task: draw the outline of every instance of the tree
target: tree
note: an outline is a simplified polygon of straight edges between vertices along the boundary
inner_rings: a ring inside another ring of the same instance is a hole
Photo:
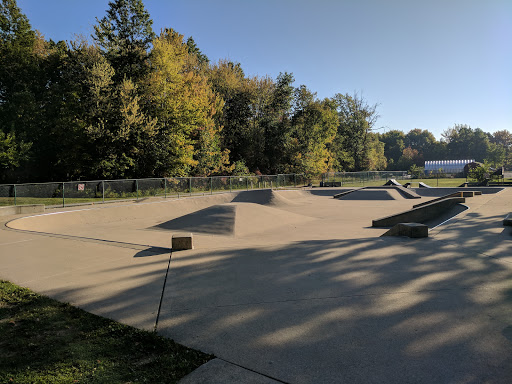
[[[398,162],[398,167],[402,170],[408,170],[414,165],[418,167],[424,165],[423,155],[416,149],[410,147],[406,147],[403,151],[402,155]]]
[[[295,111],[291,121],[291,131],[285,147],[287,151],[288,163],[291,167],[287,171],[299,172],[311,175],[316,175],[328,171],[332,156],[329,150],[329,144],[333,141],[336,134],[337,122],[337,115],[335,106],[332,100],[326,99],[322,101],[316,100],[315,95],[304,86],[302,86],[297,89],[294,102],[295,106]]]
[[[23,131],[29,131],[34,122],[32,118],[35,107],[35,94],[33,85],[37,76],[37,65],[34,50],[36,35],[32,29],[26,16],[21,12],[15,0],[1,0],[0,7],[0,128],[5,132],[15,131],[20,133],[19,136],[25,136]]]
[[[285,153],[284,149],[286,144],[290,128],[290,117],[295,90],[293,86],[294,79],[293,74],[285,72],[279,74],[271,91],[270,99],[268,104],[264,104],[262,110],[262,116],[260,120],[260,124],[263,129],[264,147],[263,154],[264,156],[259,167],[269,173],[276,173],[285,171],[283,167]]]
[[[398,165],[397,164],[402,154],[405,147],[405,134],[401,131],[395,130],[391,130],[387,132],[378,136],[379,140],[384,143],[384,156],[386,157],[388,165],[388,169],[393,170],[398,170]]]
[[[147,67],[145,63],[147,59],[147,54],[155,35],[152,29],[152,21],[149,14],[143,4],[142,0],[114,0],[109,3],[107,15],[100,20],[96,19],[97,23],[94,27],[95,32],[92,37],[99,46],[112,66],[115,72],[114,81],[119,82],[126,77],[136,82],[144,76],[147,72]]]
[[[201,52],[201,51],[197,46],[193,38],[189,37],[186,42],[189,54],[196,57],[198,62],[200,66],[205,65],[209,63],[209,60],[207,56]]]
[[[383,170],[387,168],[387,160],[384,153],[385,144],[379,141],[379,136],[371,131],[368,138],[367,166],[367,170]]]
[[[449,128],[442,133],[443,140],[447,143],[447,147],[449,155],[452,159],[474,159],[477,161],[481,162],[486,158],[489,145],[489,137],[480,128],[472,129],[469,125],[457,124],[453,128]]]
[[[369,161],[368,154],[370,150],[369,141],[369,135],[372,129],[379,117],[377,113],[377,104],[370,106],[364,98],[356,94],[352,96],[345,94],[336,94],[333,99],[337,108],[339,121],[338,126],[337,135],[344,137],[341,141],[345,151],[350,155],[353,163],[344,163],[345,154],[342,156],[334,155],[338,157],[338,163],[343,169],[356,171],[368,169],[369,165]]]
[[[436,139],[432,133],[426,130],[422,130],[417,128],[408,132],[405,136],[405,147],[410,147],[417,150],[422,157],[430,159],[436,159],[430,157],[431,151],[432,146],[436,143]]]
[[[208,82],[212,89],[222,100],[224,104],[222,109],[218,110],[214,117],[217,126],[222,126],[221,146],[229,151],[230,156],[233,161],[245,161],[250,167],[254,167],[257,161],[254,157],[255,149],[259,144],[259,140],[252,140],[255,126],[254,121],[254,114],[255,108],[253,106],[257,98],[258,81],[254,79],[247,79],[239,63],[235,63],[221,59],[218,63],[207,68],[207,74]],[[254,135],[256,139],[258,135]]]
[[[497,131],[493,133],[490,139],[491,143],[496,145],[504,150],[504,157],[502,165],[505,165],[508,169],[512,164],[512,133],[507,130],[500,130],[502,131]],[[492,148],[490,148],[490,151],[496,151]]]
[[[506,159],[506,151],[505,147],[502,146],[494,143],[490,143],[489,147],[485,161],[492,167],[496,168],[504,166]]]
[[[169,28],[162,32],[158,38],[154,40],[153,48],[150,55],[150,72],[145,85],[145,96],[148,113],[157,119],[156,126],[155,146],[153,150],[155,162],[155,172],[160,175],[173,176],[188,176],[194,169],[201,174],[208,174],[222,167],[226,160],[221,152],[219,142],[220,127],[215,124],[214,116],[218,109],[222,108],[222,102],[212,91],[205,77],[193,71],[188,71],[190,57],[187,46],[183,41],[183,36]]]
[[[0,181],[7,182],[12,175],[11,174],[20,164],[28,159],[29,151],[32,144],[17,141],[14,133],[5,133],[0,131]]]

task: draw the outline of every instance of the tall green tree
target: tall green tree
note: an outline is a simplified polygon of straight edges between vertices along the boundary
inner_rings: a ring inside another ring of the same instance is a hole
[[[209,63],[209,60],[207,56],[201,52],[201,51],[197,46],[193,38],[189,37],[186,42],[187,47],[188,49],[188,53],[196,57],[199,65],[201,66]]]
[[[387,160],[388,169],[393,170],[398,170],[398,162],[402,154],[405,147],[405,142],[406,138],[404,132],[397,130],[391,130],[379,135],[379,140],[384,143],[384,154]]]
[[[284,149],[287,141],[290,129],[290,120],[295,91],[293,85],[294,79],[293,74],[285,72],[279,74],[272,89],[271,97],[268,104],[264,105],[262,110],[263,115],[259,122],[263,129],[264,145],[263,157],[261,163],[261,168],[268,173],[276,173],[284,171],[284,159],[285,153]]]
[[[306,87],[302,86],[297,89],[294,102],[295,108],[293,116],[291,120],[291,130],[285,147],[287,151],[289,168],[287,171],[305,173],[311,175],[319,174],[327,171],[332,164],[331,153],[329,150],[329,146],[335,138],[338,120],[335,105],[332,100],[326,99],[322,101],[316,100],[315,94],[309,91]]]
[[[483,162],[487,155],[489,148],[489,138],[480,128],[472,129],[469,125],[461,124],[457,124],[442,133],[443,140],[447,143],[447,148],[449,155],[452,159],[474,159],[479,162]]]
[[[370,142],[370,134],[379,116],[377,112],[377,104],[371,105],[362,97],[356,94],[352,95],[344,94],[336,94],[333,99],[338,112],[338,127],[337,134],[344,139],[340,141],[343,148],[336,148],[335,156],[337,156],[339,167],[345,170],[351,170],[355,171],[366,170],[370,166],[369,162]],[[342,156],[337,155],[341,152]],[[348,153],[348,162],[346,155]]]
[[[423,130],[416,128],[408,132],[405,136],[405,147],[409,147],[415,150],[417,150],[420,155],[427,160],[434,160],[435,158],[430,157],[431,148],[435,144],[436,140],[435,136],[427,130]]]
[[[7,182],[16,180],[13,174],[16,168],[28,159],[29,152],[31,145],[18,140],[17,141],[14,133],[5,133],[0,130],[0,182]]]
[[[93,39],[99,46],[112,66],[115,72],[114,80],[119,83],[126,77],[136,82],[145,76],[147,72],[146,62],[151,43],[155,37],[152,27],[153,22],[143,4],[142,0],[114,0],[109,2],[109,8],[107,11],[107,15],[100,20],[96,19],[97,23],[94,27]]]
[[[203,174],[213,172],[225,162],[220,149],[219,127],[215,125],[214,116],[217,109],[222,107],[222,102],[216,98],[207,82],[206,77],[188,69],[191,57],[181,35],[171,29],[164,31],[154,42],[150,57],[150,72],[145,85],[145,99],[149,114],[156,119],[156,144],[153,149],[153,154],[156,161],[155,170],[159,175],[174,176],[187,176],[195,170]]]

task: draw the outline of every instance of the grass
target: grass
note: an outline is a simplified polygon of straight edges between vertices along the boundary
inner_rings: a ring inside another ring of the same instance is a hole
[[[6,281],[0,281],[0,383],[175,383],[184,376],[214,356],[187,348],[150,332],[139,330],[86,312],[70,305],[61,303]]]
[[[424,179],[412,179],[408,180],[413,188],[418,187],[419,182],[422,182],[432,187],[457,187],[464,183],[468,181],[466,178],[438,178],[440,179],[432,178]]]

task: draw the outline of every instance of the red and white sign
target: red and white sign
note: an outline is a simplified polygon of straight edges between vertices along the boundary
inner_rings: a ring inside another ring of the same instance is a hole
[[[84,191],[85,187],[85,184],[78,184],[78,191]]]

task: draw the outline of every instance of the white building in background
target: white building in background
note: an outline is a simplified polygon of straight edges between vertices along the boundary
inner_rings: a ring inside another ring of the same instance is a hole
[[[465,165],[471,163],[475,162],[474,158],[469,160],[451,160],[429,161],[425,161],[425,165],[424,170],[426,174],[431,173],[445,173],[452,174],[463,173]]]

